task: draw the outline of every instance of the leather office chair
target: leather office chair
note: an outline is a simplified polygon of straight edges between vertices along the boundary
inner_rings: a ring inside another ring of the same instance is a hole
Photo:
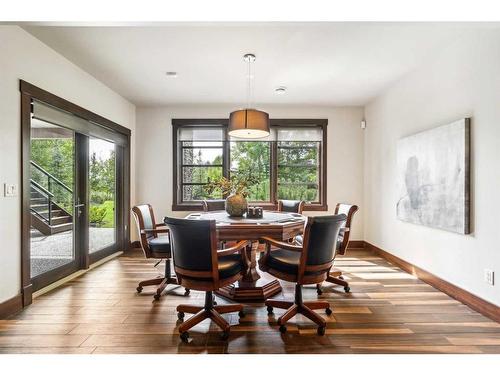
[[[225,209],[225,202],[224,198],[219,200],[204,200],[202,201],[203,209],[204,212],[217,211],[224,211]]]
[[[219,211],[225,211],[225,199],[221,199],[217,200],[203,200],[202,202],[203,210],[204,212]],[[225,247],[226,246],[228,242],[226,241],[220,241],[221,247]],[[230,244],[235,244],[232,242],[230,242]]]
[[[337,242],[337,255],[344,255],[349,244],[350,230],[353,216],[358,210],[358,206],[349,204],[342,203],[338,203],[335,210],[335,214],[344,214],[348,217],[344,225],[340,230]],[[333,268],[330,272],[325,282],[330,282],[344,287],[344,290],[347,294],[350,290],[350,287],[347,281],[343,280],[342,273],[340,270]],[[321,284],[317,284],[317,290],[318,296],[322,294]]]
[[[189,336],[187,331],[194,326],[206,319],[210,319],[223,330],[222,338],[227,340],[230,330],[230,324],[220,315],[224,313],[239,312],[240,317],[244,316],[242,304],[221,305],[214,305],[213,292],[242,278],[248,264],[244,249],[250,243],[246,241],[240,241],[233,246],[219,251],[216,244],[218,243],[215,220],[194,220],[165,217],[165,223],[170,230],[174,267],[179,283],[187,288],[206,292],[204,306],[182,304],[177,307],[179,321],[183,320],[185,313],[196,314],[178,326],[182,341],[187,341]]]
[[[304,201],[288,200],[278,200],[278,211],[285,212],[297,213],[302,214],[302,213],[305,203]]]
[[[301,285],[320,283],[326,279],[331,268],[335,257],[337,239],[340,229],[346,221],[346,214],[330,216],[308,217],[303,239],[303,245],[299,246],[265,237],[266,251],[259,261],[260,269],[269,273],[280,279],[296,283],[295,290],[295,298],[293,302],[275,299],[267,299],[265,304],[270,315],[274,308],[288,309],[277,321],[282,333],[286,332],[285,323],[299,312],[317,324],[319,335],[324,335],[326,328],[326,322],[320,315],[312,310],[324,309],[329,316],[332,312],[329,303],[324,301],[303,302]],[[279,248],[271,251],[271,246]]]
[[[146,259],[154,259],[165,260],[165,273],[162,277],[141,281],[136,289],[138,293],[142,292],[144,286],[158,285],[156,293],[154,295],[154,300],[159,300],[163,292],[168,284],[178,284],[177,279],[172,276],[170,263],[171,253],[171,248],[168,236],[158,236],[159,233],[163,233],[168,234],[168,230],[164,223],[156,224],[153,210],[151,205],[147,204],[135,206],[131,209],[139,231],[140,243]],[[189,289],[185,289],[185,295],[189,295]]]
[[[282,212],[286,212],[302,214],[302,213],[305,203],[304,201],[290,200],[278,200],[278,211]],[[289,241],[291,243],[295,241],[295,238],[290,238]]]

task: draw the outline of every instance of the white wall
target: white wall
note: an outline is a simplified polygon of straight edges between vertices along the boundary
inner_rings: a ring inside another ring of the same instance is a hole
[[[135,106],[23,30],[16,26],[0,26],[0,181],[1,186],[0,205],[0,303],[20,293],[21,284],[20,265],[21,243],[21,197],[7,198],[3,196],[3,183],[21,183],[21,140],[19,79],[22,79],[98,114],[135,131]],[[134,155],[132,155],[132,165],[134,165]],[[132,201],[135,193],[132,188]]]
[[[259,109],[267,110],[272,118],[328,118],[328,148],[327,152],[328,182],[327,200],[330,212],[334,211],[336,202],[350,202],[360,205],[360,210],[354,220],[352,239],[363,240],[363,222],[362,217],[364,209],[363,200],[363,132],[360,128],[360,122],[363,117],[363,108],[357,107],[336,108],[320,107],[278,107],[260,106]],[[137,187],[137,203],[151,203],[159,220],[166,215],[185,216],[187,212],[172,212],[172,179],[173,175],[172,154],[172,135],[171,118],[225,118],[236,107],[232,106],[207,106],[187,107],[178,106],[174,107],[137,108]],[[317,215],[326,214],[326,212],[313,212],[305,214]]]
[[[470,32],[430,59],[428,63],[399,81],[365,108],[367,127],[365,134],[364,163],[365,240],[489,301],[500,305],[500,281],[494,287],[483,282],[483,269],[488,268],[500,273],[500,106],[500,33],[496,31]],[[402,137],[468,116],[472,117],[472,196],[473,207],[472,222],[475,233],[466,236],[398,221],[395,208],[397,200],[396,177],[396,141]]]

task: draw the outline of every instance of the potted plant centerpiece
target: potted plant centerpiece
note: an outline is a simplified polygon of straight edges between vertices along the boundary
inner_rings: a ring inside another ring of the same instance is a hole
[[[236,217],[241,217],[246,213],[248,204],[247,199],[250,187],[258,182],[256,177],[239,173],[234,173],[229,179],[224,177],[217,180],[211,181],[204,187],[205,191],[210,194],[219,189],[225,198],[226,196],[225,209],[229,216]]]

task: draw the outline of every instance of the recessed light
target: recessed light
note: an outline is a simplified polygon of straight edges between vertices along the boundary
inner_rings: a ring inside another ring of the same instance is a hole
[[[276,88],[275,89],[275,93],[279,94],[283,94],[285,93],[287,88],[284,86],[280,86]]]
[[[172,78],[177,78],[178,75],[177,72],[172,71],[168,71],[165,73],[167,77]]]

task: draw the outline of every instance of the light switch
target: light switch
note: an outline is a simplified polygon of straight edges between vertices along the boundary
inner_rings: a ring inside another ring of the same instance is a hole
[[[4,186],[4,196],[7,197],[16,197],[18,194],[18,185],[16,184],[9,184],[5,183]]]

